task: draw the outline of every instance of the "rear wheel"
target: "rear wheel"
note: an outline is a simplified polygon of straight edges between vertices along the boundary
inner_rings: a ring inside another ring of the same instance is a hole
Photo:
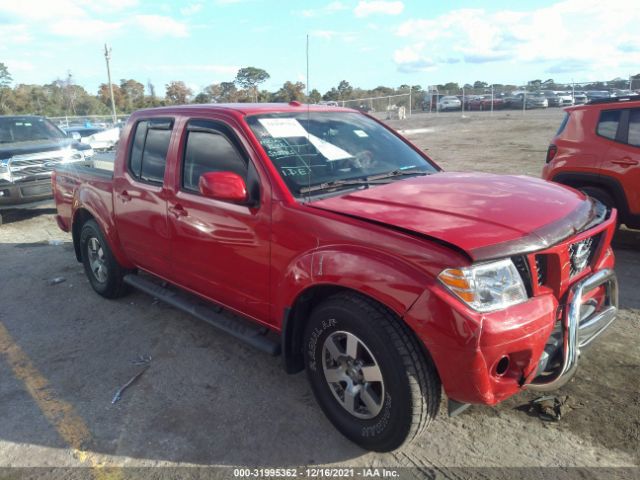
[[[366,297],[352,293],[340,293],[327,299],[314,309],[305,332],[305,364],[312,389],[320,406],[337,429],[349,439],[366,449],[380,451],[390,451],[413,439],[424,430],[437,413],[440,401],[440,383],[432,362],[406,325],[384,307]]]
[[[126,285],[123,280],[124,277],[129,271],[120,266],[110,250],[109,246],[98,225],[94,220],[88,220],[82,227],[80,238],[80,245],[85,273],[93,289],[99,294],[107,298],[117,298],[123,296],[126,292]]]

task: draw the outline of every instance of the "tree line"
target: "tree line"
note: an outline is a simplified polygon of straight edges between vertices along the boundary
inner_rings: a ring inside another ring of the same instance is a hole
[[[415,109],[421,106],[430,89],[446,94],[459,94],[464,87],[466,94],[485,94],[492,86],[482,81],[461,85],[454,82],[431,86],[426,90],[419,85],[402,85],[396,88],[381,86],[371,89],[354,88],[348,81],[343,80],[323,94],[316,89],[306,92],[306,85],[299,81],[286,81],[275,93],[259,87],[271,77],[265,70],[255,67],[240,68],[233,80],[209,85],[199,92],[195,92],[182,81],[172,81],[164,86],[164,92],[160,92],[150,80],[145,85],[134,79],[121,79],[119,84],[112,84],[115,105],[118,113],[128,114],[137,109],[144,108],[192,103],[279,102],[298,101],[312,103],[323,101],[348,101],[354,99],[395,95],[411,93],[411,107]],[[6,65],[0,61],[0,114],[35,114],[49,116],[64,116],[107,115],[111,113],[110,89],[107,83],[100,84],[96,94],[92,94],[75,82],[70,72],[65,79],[57,79],[46,85],[17,83],[12,87],[13,78]],[[615,79],[609,82],[595,82],[589,85],[581,84],[580,90],[602,90],[608,88],[627,88],[629,80]],[[535,80],[528,82],[528,88],[533,90],[546,89],[558,90],[571,89],[571,85],[556,83],[551,79],[545,81]],[[516,90],[519,86],[504,84],[493,84],[494,92]],[[393,104],[408,106],[408,97],[397,100]],[[640,73],[632,78],[640,88]]]

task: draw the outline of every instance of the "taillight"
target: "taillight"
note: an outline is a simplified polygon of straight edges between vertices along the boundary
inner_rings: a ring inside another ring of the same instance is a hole
[[[548,163],[553,160],[553,159],[557,153],[558,149],[556,145],[552,144],[548,147],[546,158],[546,163]]]

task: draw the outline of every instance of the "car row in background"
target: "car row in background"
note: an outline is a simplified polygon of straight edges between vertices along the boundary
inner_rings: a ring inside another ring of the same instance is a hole
[[[591,101],[624,96],[631,96],[640,95],[640,93],[629,90],[595,91],[564,91],[544,90],[532,92],[522,90],[508,93],[500,93],[477,95],[446,95],[438,94],[430,95],[422,105],[423,110],[442,111],[461,110],[464,106],[464,110],[474,110],[523,109],[543,108],[552,107],[562,107],[585,104]],[[429,97],[431,100],[431,107],[429,104]]]
[[[120,128],[116,127],[110,128],[88,127],[80,126],[70,126],[72,127],[63,128],[67,135],[84,144],[90,145],[93,150],[98,151],[108,151],[114,149],[117,144],[120,134]]]

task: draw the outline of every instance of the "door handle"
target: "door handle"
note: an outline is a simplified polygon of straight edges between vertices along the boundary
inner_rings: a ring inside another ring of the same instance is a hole
[[[639,162],[628,157],[625,157],[620,159],[614,160],[612,160],[612,163],[623,166],[633,166],[638,165]]]
[[[122,191],[119,196],[123,203],[125,203],[131,200],[132,198],[128,193],[126,190],[124,191]]]
[[[176,206],[168,207],[169,212],[175,216],[176,218],[187,215],[187,212],[182,205],[178,204],[174,205]]]

